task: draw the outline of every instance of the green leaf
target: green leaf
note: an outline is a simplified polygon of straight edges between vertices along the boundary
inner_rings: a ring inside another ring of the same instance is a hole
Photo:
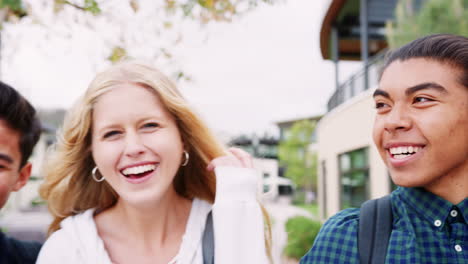
[[[85,0],[84,6],[84,10],[91,12],[94,15],[100,14],[101,13],[101,9],[99,7],[98,3],[94,0]]]
[[[127,53],[125,49],[119,46],[115,47],[114,47],[112,51],[110,56],[107,58],[113,63],[115,63],[120,61],[127,57]]]
[[[22,1],[20,0],[0,0],[0,8],[3,8],[7,7],[11,9],[13,11],[22,11],[23,9],[22,5]]]

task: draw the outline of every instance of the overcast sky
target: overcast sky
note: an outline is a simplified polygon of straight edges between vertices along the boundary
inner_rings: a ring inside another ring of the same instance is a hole
[[[332,63],[321,58],[319,44],[319,33],[324,14],[330,0],[286,0],[273,6],[263,6],[230,24],[212,24],[204,28],[202,33],[195,27],[184,27],[184,40],[174,51],[177,55],[179,65],[192,76],[192,81],[178,84],[181,91],[216,132],[223,135],[235,135],[241,133],[277,133],[273,122],[325,113],[326,103],[334,88],[334,71]],[[67,41],[72,41],[87,52],[87,56],[82,55],[81,48],[63,48],[63,39],[52,38],[44,39],[44,27],[25,22],[21,25],[6,25],[2,50],[2,79],[20,89],[37,107],[46,108],[69,107],[86,88],[96,71],[106,66],[89,62],[93,55],[98,56],[107,51],[105,45],[100,43],[85,29],[77,28]],[[355,63],[339,64],[343,79],[360,66]],[[71,26],[66,24],[61,27],[53,27],[54,34],[66,35]]]

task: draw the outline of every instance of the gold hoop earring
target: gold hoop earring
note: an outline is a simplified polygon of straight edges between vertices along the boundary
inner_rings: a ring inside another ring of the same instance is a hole
[[[96,173],[98,169],[97,165],[94,169],[93,167],[92,174],[92,178],[97,182],[101,182],[105,180],[104,176],[101,175],[101,177],[99,180],[96,176]]]
[[[184,150],[183,154],[184,154],[185,159],[183,163],[182,162],[181,166],[186,166],[188,164],[189,160],[189,154],[188,152]]]

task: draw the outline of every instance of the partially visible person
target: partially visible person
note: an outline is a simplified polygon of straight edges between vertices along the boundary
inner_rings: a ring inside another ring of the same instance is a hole
[[[149,66],[133,62],[127,62],[115,66],[97,75],[84,95],[67,115],[57,146],[47,165],[45,182],[41,189],[42,196],[47,200],[54,220],[50,228],[51,235],[45,244],[39,256],[38,263],[87,263],[91,264],[130,263],[154,263],[203,264],[206,257],[204,247],[214,252],[214,263],[268,263],[268,257],[265,240],[262,210],[256,199],[257,178],[252,167],[252,159],[249,154],[239,149],[225,150],[190,107],[171,81],[159,71]],[[214,245],[210,247],[204,236],[210,211],[212,215]]]
[[[374,141],[394,183],[399,186],[390,196],[393,218],[393,223],[384,263],[432,263],[443,264],[468,263],[468,37],[440,34],[420,38],[392,52],[388,55],[378,87],[374,94],[375,107],[377,111],[373,131]],[[301,259],[301,263],[359,263],[358,243],[359,209],[345,209],[334,216],[325,223],[318,235],[310,251]]]
[[[37,117],[36,112],[29,102],[14,89],[5,83],[0,82],[0,209],[4,206],[8,199],[10,193],[18,191],[27,183],[31,173],[32,165],[28,161],[34,147],[39,139],[41,131],[40,123]],[[41,243],[35,242],[19,241],[0,232],[0,263],[17,264],[22,264],[35,263],[38,254],[41,247]]]

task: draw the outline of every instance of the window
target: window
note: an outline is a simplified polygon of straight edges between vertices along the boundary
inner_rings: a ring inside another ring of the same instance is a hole
[[[314,131],[312,133],[310,142],[312,143],[316,143],[317,141],[317,131],[315,128]]]
[[[255,156],[255,151],[253,146],[251,145],[246,145],[244,146],[237,146],[235,147],[239,147],[253,156]]]
[[[292,195],[293,191],[292,187],[288,185],[279,185],[278,188],[278,194],[281,195]]]
[[[341,208],[343,209],[351,207],[360,207],[361,204],[368,199],[369,195],[368,179],[369,179],[368,150],[366,147],[339,155],[339,167],[341,191]]]
[[[286,167],[282,166],[278,168],[278,176],[281,177],[285,177],[285,175]]]
[[[278,154],[278,150],[277,145],[273,145],[259,144],[257,149],[257,153],[259,157],[270,158],[277,158]]]

